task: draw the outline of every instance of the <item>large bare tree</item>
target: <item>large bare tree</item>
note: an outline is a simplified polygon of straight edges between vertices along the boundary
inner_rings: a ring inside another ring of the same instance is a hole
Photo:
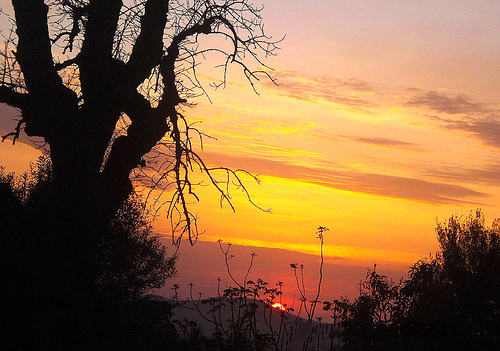
[[[210,170],[192,149],[189,131],[199,132],[189,126],[179,108],[188,104],[188,99],[205,92],[196,75],[196,67],[209,51],[219,56],[222,73],[217,85],[225,85],[227,69],[232,64],[241,68],[252,87],[259,74],[267,75],[260,57],[274,54],[277,44],[264,34],[260,8],[256,8],[246,0],[127,0],[12,0],[15,16],[12,20],[13,29],[7,38],[0,68],[0,101],[19,109],[22,115],[16,129],[4,137],[16,140],[23,131],[30,136],[42,137],[49,146],[57,195],[55,201],[61,204],[60,212],[64,218],[84,213],[86,219],[98,217],[108,221],[132,191],[131,172],[138,167],[145,166],[153,148],[164,158],[156,164],[161,177],[149,177],[150,185],[169,184],[175,187],[166,215],[174,219],[174,229],[181,235],[187,231],[192,242],[196,236],[196,218],[188,211],[186,196],[193,195],[189,174],[194,164],[207,174],[224,199],[229,200],[225,187],[210,176]],[[225,39],[220,48],[200,44],[200,36],[217,36]],[[151,172],[138,172],[144,181]],[[225,169],[231,177],[237,175]],[[258,71],[250,70],[252,64]]]

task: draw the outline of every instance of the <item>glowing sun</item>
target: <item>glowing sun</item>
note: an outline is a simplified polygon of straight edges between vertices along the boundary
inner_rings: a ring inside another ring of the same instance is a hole
[[[281,303],[277,302],[272,305],[273,308],[285,311],[286,310],[285,305],[284,307]]]

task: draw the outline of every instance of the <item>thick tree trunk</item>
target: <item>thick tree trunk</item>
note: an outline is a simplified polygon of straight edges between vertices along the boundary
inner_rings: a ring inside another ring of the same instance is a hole
[[[76,128],[72,131],[65,131],[71,138],[60,138],[50,143],[50,153],[53,166],[55,187],[61,203],[67,203],[68,207],[65,211],[69,211],[73,208],[82,213],[89,211],[109,221],[121,205],[133,191],[129,177],[130,169],[124,171],[120,174],[115,174],[115,179],[106,180],[101,170],[104,157],[113,128],[99,129],[87,132],[84,124],[80,128]],[[93,120],[99,119],[94,115],[86,115],[84,119]]]

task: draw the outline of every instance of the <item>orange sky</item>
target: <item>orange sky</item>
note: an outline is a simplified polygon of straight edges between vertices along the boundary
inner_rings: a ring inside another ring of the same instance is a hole
[[[199,129],[218,140],[205,139],[203,155],[207,163],[245,169],[260,176],[260,186],[247,179],[246,183],[254,202],[271,213],[262,212],[250,205],[237,189],[232,190],[236,214],[227,207],[219,209],[216,191],[208,187],[197,188],[202,202],[191,207],[200,216],[201,241],[214,242],[219,239],[244,246],[280,248],[307,254],[317,254],[318,244],[315,232],[319,225],[331,228],[325,235],[325,253],[331,270],[371,267],[375,263],[391,272],[404,272],[411,263],[438,249],[435,233],[436,217],[443,221],[453,214],[465,214],[479,207],[483,209],[488,219],[500,217],[500,157],[500,95],[500,36],[498,24],[500,2],[483,0],[473,1],[369,1],[357,0],[334,1],[264,0],[266,31],[277,38],[286,34],[278,56],[265,61],[275,68],[276,86],[264,79],[257,86],[260,95],[255,95],[236,68],[229,72],[230,83],[225,90],[212,91],[207,83],[220,77],[210,61],[201,66],[201,73],[213,103],[202,97],[197,100],[198,106],[185,112],[190,121],[200,121]],[[34,153],[30,147],[0,143],[0,157],[7,170],[22,170]],[[288,252],[275,251],[275,263],[291,275]],[[365,277],[363,272],[346,280],[335,294],[352,293],[347,287]],[[181,250],[181,256],[205,262],[186,245]],[[160,219],[155,225],[159,232],[169,235],[168,222]],[[203,274],[193,271],[182,278],[196,282]],[[204,254],[217,258],[219,253],[210,248]],[[12,125],[0,120],[2,133]],[[267,274],[265,266],[253,274]]]

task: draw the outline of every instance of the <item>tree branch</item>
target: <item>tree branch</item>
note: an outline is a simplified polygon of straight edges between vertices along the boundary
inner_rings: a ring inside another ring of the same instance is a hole
[[[80,22],[82,22],[83,17],[87,15],[88,11],[88,6],[77,6],[73,4],[68,0],[63,0],[61,6],[70,8],[69,13],[71,15],[72,19],[71,29],[68,31],[61,31],[51,42],[55,43],[64,36],[68,36],[67,43],[62,51],[64,55],[68,49],[71,53],[73,50],[73,45],[76,38],[80,32]]]
[[[5,103],[10,106],[22,109],[24,108],[27,102],[27,96],[29,95],[25,94],[19,93],[10,88],[6,86],[2,85],[1,87],[0,85],[0,101],[1,103]]]
[[[143,96],[135,92],[128,97],[124,107],[124,111],[133,123],[128,127],[126,136],[121,136],[116,139],[113,144],[103,171],[103,176],[106,182],[109,183],[112,192],[110,195],[113,201],[121,203],[129,193],[124,194],[121,189],[131,189],[131,184],[129,178],[130,172],[140,164],[142,157],[146,154],[162,139],[169,129],[166,117],[159,109],[152,108],[147,100]],[[117,189],[114,193],[112,189]]]
[[[19,120],[16,126],[14,131],[2,136],[2,142],[3,142],[8,138],[12,136],[13,143],[14,145],[19,138],[22,124],[25,122],[22,118],[21,120]]]
[[[70,123],[75,121],[66,118],[77,109],[77,96],[73,91],[65,87],[54,65],[47,23],[47,17],[48,9],[43,0],[12,0],[15,12],[18,38],[16,57],[22,70],[26,88],[29,94],[26,98],[27,103],[23,104],[22,109],[23,119],[26,124],[25,130],[27,134],[41,136],[48,140],[67,128]]]
[[[88,19],[86,28],[85,37],[82,48],[82,54],[93,58],[93,60],[106,60],[111,58],[114,38],[118,22],[120,11],[122,4],[122,0],[91,0],[88,6]]]
[[[79,61],[79,57],[78,55],[73,58],[60,63],[55,64],[55,67],[57,71],[64,69],[74,64],[77,64]]]
[[[186,102],[186,100],[180,98],[175,83],[175,63],[179,56],[179,51],[181,43],[189,37],[196,34],[209,34],[211,31],[211,26],[215,20],[215,18],[211,18],[202,23],[198,23],[190,27],[186,28],[176,35],[173,39],[167,50],[167,55],[162,58],[160,65],[160,71],[163,78],[164,90],[158,108],[167,111],[170,118],[176,119],[175,109],[173,112],[172,109],[178,104],[182,102]]]
[[[47,95],[49,91],[57,89],[58,90],[63,87],[61,79],[54,68],[47,22],[47,15],[48,9],[43,0],[12,0],[15,11],[17,32],[19,39],[17,47],[17,58],[22,69],[26,86],[30,94],[43,95]]]
[[[140,21],[141,25],[140,32],[133,49],[131,55],[127,64],[127,68],[129,72],[129,79],[131,86],[135,87],[148,78],[152,69],[159,64],[163,53],[163,35],[167,19],[169,0],[148,0],[145,5],[145,12]]]
[[[115,89],[120,88],[118,82],[113,80],[117,78],[123,79],[122,73],[118,77],[115,70],[117,66],[112,57],[113,43],[118,23],[120,11],[122,4],[122,0],[92,0],[88,6],[88,17],[84,39],[79,57],[80,78],[83,97],[85,101],[98,106],[103,104],[105,100],[111,96],[111,92],[106,92],[106,89],[111,88]]]

